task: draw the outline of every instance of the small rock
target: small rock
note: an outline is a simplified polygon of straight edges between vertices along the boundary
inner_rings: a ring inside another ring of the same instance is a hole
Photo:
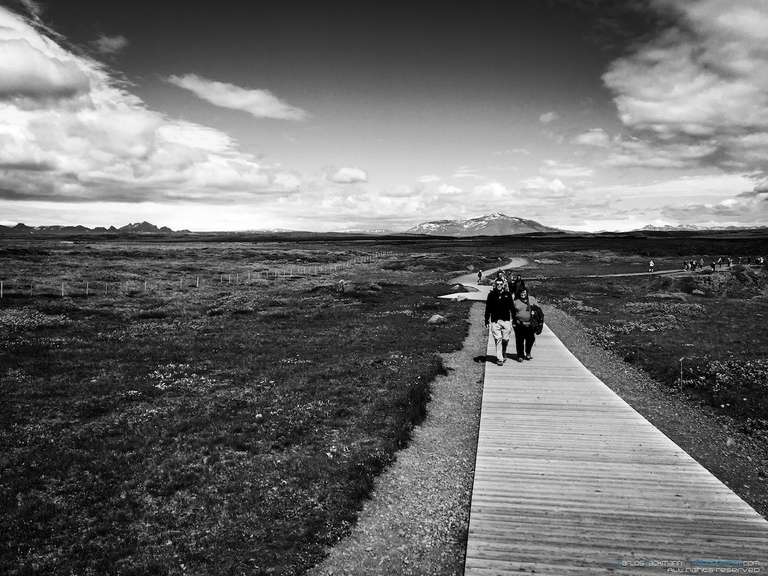
[[[433,325],[437,325],[444,324],[448,321],[447,320],[446,318],[438,314],[434,314],[436,315],[431,316],[427,322],[428,324]]]
[[[692,292],[693,295],[703,296],[705,295],[704,291],[703,291],[699,289],[694,289]]]

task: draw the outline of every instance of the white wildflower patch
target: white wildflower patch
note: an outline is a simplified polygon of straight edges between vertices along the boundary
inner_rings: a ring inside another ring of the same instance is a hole
[[[188,393],[198,393],[207,392],[213,389],[217,384],[215,380],[207,376],[194,372],[190,364],[182,363],[169,363],[158,367],[148,375],[149,380],[156,389],[163,391],[168,391]]]
[[[27,307],[21,308],[12,308],[0,310],[0,328],[14,330],[21,330],[32,329],[42,327],[52,327],[64,325],[69,321],[67,317],[63,315],[51,315],[45,314],[33,308]]]

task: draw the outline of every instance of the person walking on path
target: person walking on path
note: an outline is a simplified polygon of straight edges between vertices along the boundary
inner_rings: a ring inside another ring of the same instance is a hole
[[[525,283],[521,276],[522,275],[517,274],[511,286],[511,292],[514,296],[519,293],[521,289],[525,288]]]
[[[531,308],[537,304],[537,300],[529,295],[527,290],[524,286],[514,298],[513,305],[514,330],[517,356],[517,361],[528,360],[532,359],[531,352],[535,339],[535,332],[531,322]]]
[[[485,322],[486,328],[490,323],[491,333],[495,342],[496,363],[500,366],[503,365],[506,357],[506,351],[512,330],[511,324],[513,311],[513,301],[512,296],[509,291],[505,289],[503,280],[497,278],[494,282],[493,288],[489,293],[486,301],[485,314]]]
[[[501,281],[503,284],[503,288],[505,291],[509,291],[509,285],[506,276],[502,270],[498,270],[496,274],[496,278],[495,281]]]
[[[652,274],[654,272],[655,264],[653,259],[651,259],[649,263],[649,273],[651,273]]]
[[[482,271],[478,271],[477,276],[477,282],[478,286],[481,282],[482,280]]]

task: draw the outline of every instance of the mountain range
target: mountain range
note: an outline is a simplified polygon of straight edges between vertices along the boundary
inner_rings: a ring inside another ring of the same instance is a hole
[[[473,236],[487,236],[510,235],[534,233],[553,233],[564,232],[559,229],[543,225],[536,221],[509,216],[501,213],[493,213],[493,214],[465,220],[438,220],[421,223],[407,230],[407,234],[419,234],[460,237]]]
[[[28,234],[32,235],[41,233],[46,234],[95,234],[111,233],[118,234],[173,234],[177,232],[165,226],[160,227],[145,221],[140,223],[130,223],[124,226],[118,228],[114,226],[89,228],[81,225],[71,226],[54,225],[50,226],[28,226],[22,223],[17,224],[14,226],[0,226],[0,234]],[[188,230],[183,230],[178,233],[184,233],[189,232]]]
[[[665,232],[695,232],[699,231],[703,232],[712,231],[728,231],[732,230],[735,231],[748,229],[761,228],[753,226],[749,227],[745,226],[727,226],[711,227],[695,225],[664,225],[660,226],[648,225],[638,230],[640,231]]]
[[[404,234],[455,237],[518,235],[535,233],[556,234],[574,234],[574,232],[547,226],[536,221],[509,216],[502,213],[494,213],[484,216],[463,220],[436,220],[421,223],[406,230]],[[165,226],[160,227],[145,221],[138,223],[131,223],[118,228],[114,226],[89,228],[81,225],[30,226],[20,223],[13,226],[0,226],[0,236],[39,235],[81,235],[96,234],[119,235],[171,235],[190,234],[189,229],[175,231]],[[282,229],[255,230],[236,232],[226,232],[226,234],[270,234],[282,236],[309,235],[347,235],[352,234],[375,235],[396,235],[404,233],[385,229],[347,229],[342,231],[322,233]],[[640,229],[621,233],[606,231],[597,232],[596,234],[613,234],[695,232],[740,231],[751,229],[737,226],[711,227],[693,225],[663,226],[648,225]],[[765,227],[752,227],[752,229],[765,229]]]

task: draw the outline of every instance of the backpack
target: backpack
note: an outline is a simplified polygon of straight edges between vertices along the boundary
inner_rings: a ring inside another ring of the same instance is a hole
[[[540,335],[543,329],[544,321],[544,317],[543,310],[537,305],[535,304],[531,306],[531,321],[530,325],[536,335]]]

